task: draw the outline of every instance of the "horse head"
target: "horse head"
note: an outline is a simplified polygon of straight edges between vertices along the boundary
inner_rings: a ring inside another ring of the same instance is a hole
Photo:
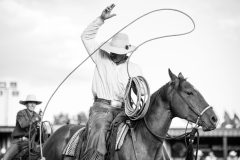
[[[217,124],[218,119],[215,113],[212,108],[206,101],[199,91],[195,88],[193,86],[190,82],[188,82],[180,72],[178,76],[177,76],[171,72],[170,68],[169,71],[169,75],[171,79],[169,83],[168,91],[167,95],[168,95],[167,99],[169,100],[170,108],[173,114],[173,117],[178,117],[184,119],[185,119],[196,124],[197,125],[202,126],[203,131],[207,131],[215,129]]]

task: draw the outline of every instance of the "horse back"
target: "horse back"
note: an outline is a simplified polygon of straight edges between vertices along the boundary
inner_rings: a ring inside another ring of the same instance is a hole
[[[56,130],[48,139],[45,143],[43,147],[43,156],[47,159],[45,160],[60,159],[58,160],[62,159],[62,153],[65,147],[66,146],[73,135],[73,134],[81,128],[84,126],[74,125],[70,124],[72,125],[65,125]]]

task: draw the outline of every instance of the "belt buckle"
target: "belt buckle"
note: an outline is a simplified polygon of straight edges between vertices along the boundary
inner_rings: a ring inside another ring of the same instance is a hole
[[[119,108],[121,108],[123,103],[119,101],[111,100],[111,106]]]
[[[26,137],[22,137],[23,142],[24,141],[29,139]]]

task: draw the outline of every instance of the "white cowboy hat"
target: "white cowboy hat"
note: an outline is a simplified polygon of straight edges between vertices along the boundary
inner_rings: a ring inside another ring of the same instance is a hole
[[[237,152],[233,151],[230,151],[229,153],[229,157],[230,156],[234,157],[237,156]]]
[[[130,45],[128,35],[124,33],[119,33],[115,35],[110,42],[105,43],[101,48],[101,50],[103,50],[109,53],[123,54],[126,54],[132,51],[137,47]]]
[[[37,104],[38,105],[42,103],[42,102],[37,100],[35,95],[28,95],[26,98],[26,100],[20,100],[19,103],[23,105],[25,105],[29,102],[33,102]]]

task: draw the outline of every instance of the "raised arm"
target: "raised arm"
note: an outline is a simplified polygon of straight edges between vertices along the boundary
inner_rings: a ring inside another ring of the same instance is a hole
[[[102,12],[100,16],[91,23],[88,26],[83,32],[81,36],[82,41],[89,55],[93,53],[99,46],[97,42],[96,43],[95,38],[99,29],[106,19],[108,19],[116,15],[117,14],[111,14],[111,12],[115,5],[113,3],[112,5],[105,8]],[[95,52],[91,57],[95,63],[95,60],[96,62],[99,52],[98,54],[98,50],[96,54]]]

